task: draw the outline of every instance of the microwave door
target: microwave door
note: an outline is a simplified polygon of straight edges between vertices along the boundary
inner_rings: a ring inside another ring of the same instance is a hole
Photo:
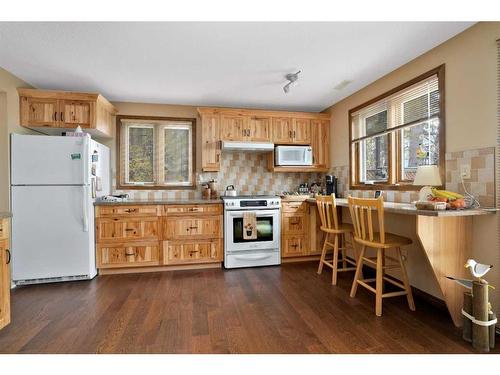
[[[306,157],[305,154],[305,149],[303,148],[290,148],[288,149],[284,149],[280,151],[280,165],[291,165],[289,166],[297,165],[301,165],[305,164]]]

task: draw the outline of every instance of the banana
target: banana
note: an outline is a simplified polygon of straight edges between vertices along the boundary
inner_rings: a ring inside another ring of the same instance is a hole
[[[437,197],[444,198],[451,200],[460,199],[465,198],[461,194],[444,190],[440,190],[433,188],[432,191],[433,195]]]

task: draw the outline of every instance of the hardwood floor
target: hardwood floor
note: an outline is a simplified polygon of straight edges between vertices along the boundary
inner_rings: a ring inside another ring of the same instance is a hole
[[[12,292],[12,323],[0,332],[0,353],[468,353],[473,351],[469,344],[462,341],[460,333],[453,325],[446,312],[417,299],[417,312],[410,312],[404,297],[385,300],[382,318],[374,315],[374,295],[361,287],[355,300],[348,297],[353,273],[340,273],[337,287],[330,284],[331,275],[327,270],[320,276],[316,275],[317,262],[297,264],[286,264],[279,267],[256,268],[226,271],[219,270],[177,271],[158,273],[106,276],[99,277],[90,282],[78,282],[20,287]]]

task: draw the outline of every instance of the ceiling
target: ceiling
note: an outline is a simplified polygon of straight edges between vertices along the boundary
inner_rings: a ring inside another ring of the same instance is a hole
[[[326,23],[258,22],[234,23],[170,22],[146,23],[132,22],[42,23],[0,23],[0,66],[38,88],[99,92],[112,101],[119,101],[295,110],[320,111],[351,94],[471,26],[471,22],[337,22]],[[286,81],[284,75],[302,69],[298,85],[287,95],[281,90]],[[353,81],[342,89],[334,88],[345,80]]]

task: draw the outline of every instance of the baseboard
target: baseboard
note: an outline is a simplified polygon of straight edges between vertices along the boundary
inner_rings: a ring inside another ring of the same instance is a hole
[[[315,261],[319,261],[320,257],[320,255],[316,255],[312,256],[307,256],[291,257],[283,258],[281,259],[282,263],[291,263],[302,262]]]
[[[136,267],[123,268],[107,269],[99,269],[98,272],[99,275],[130,274],[135,273],[162,272],[181,270],[187,270],[210,269],[214,269],[221,268],[222,263],[195,264],[180,265],[162,266]]]

